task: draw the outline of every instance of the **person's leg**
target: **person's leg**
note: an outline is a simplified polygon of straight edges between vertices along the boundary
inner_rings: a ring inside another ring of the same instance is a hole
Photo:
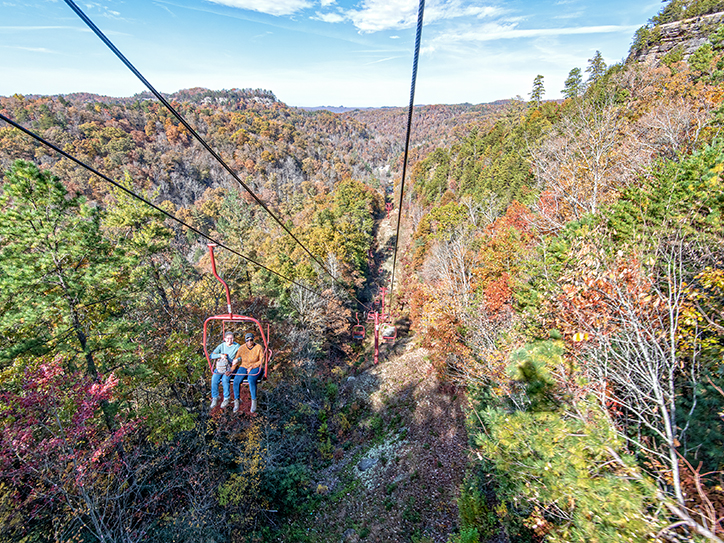
[[[261,377],[264,369],[260,367],[249,370],[249,374],[248,378],[250,390],[251,397],[252,401],[257,399],[257,382]]]
[[[261,367],[250,370],[249,375],[249,382],[251,398],[251,405],[250,412],[255,413],[257,409],[257,381],[262,377],[263,368]]]
[[[221,379],[222,375],[218,373],[214,372],[212,375],[211,388],[211,392],[212,398],[218,398],[218,393],[219,383]]]
[[[212,374],[211,387],[212,401],[210,406],[210,410],[217,406],[218,400],[218,392],[219,382],[221,378],[221,374],[215,372]]]
[[[230,397],[231,389],[230,376],[224,375],[223,375],[222,379],[223,389],[224,399],[229,399]]]
[[[241,383],[247,375],[247,371],[244,367],[239,367],[233,381],[234,397],[234,405],[233,412],[236,413],[238,412],[240,404],[240,385]]]
[[[247,376],[247,370],[240,366],[237,370],[236,376],[234,377],[233,386],[234,396],[237,401],[240,399],[240,385]]]
[[[222,379],[224,398],[221,404],[221,410],[227,407],[229,403],[230,399],[230,377],[223,373]]]

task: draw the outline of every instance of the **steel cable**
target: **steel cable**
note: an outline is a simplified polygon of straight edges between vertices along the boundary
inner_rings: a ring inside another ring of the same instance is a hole
[[[407,168],[412,121],[418,64],[423,22],[424,8],[425,0],[420,0],[419,3],[415,46],[408,113],[406,136],[400,192],[394,254],[390,286],[390,290],[391,298],[394,291],[394,283],[400,232],[405,180]]]

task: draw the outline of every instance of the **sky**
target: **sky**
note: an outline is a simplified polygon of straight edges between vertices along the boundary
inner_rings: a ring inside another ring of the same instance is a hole
[[[271,90],[280,101],[292,106],[330,106],[363,107],[405,106],[409,103],[418,0],[76,0],[77,4],[159,91],[168,93],[195,86],[213,89],[256,88]],[[415,104],[483,103],[520,96],[527,100],[536,74],[544,75],[545,99],[560,98],[566,77],[572,68],[585,68],[598,49],[608,65],[625,59],[635,31],[662,8],[661,0],[428,0],[425,7]],[[0,0],[0,95],[88,92],[111,96],[131,96],[146,89],[62,0]]]

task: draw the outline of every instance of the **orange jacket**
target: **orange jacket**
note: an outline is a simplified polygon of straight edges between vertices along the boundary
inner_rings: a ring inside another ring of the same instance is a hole
[[[245,344],[240,346],[237,352],[237,358],[238,364],[236,364],[232,367],[232,371],[239,366],[248,369],[256,368],[262,366],[264,363],[264,350],[260,344],[255,344],[250,350]]]

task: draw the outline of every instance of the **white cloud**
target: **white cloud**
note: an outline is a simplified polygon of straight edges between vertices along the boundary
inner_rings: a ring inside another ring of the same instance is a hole
[[[92,32],[88,27],[59,26],[0,26],[0,33],[7,32],[13,32],[18,31],[22,32],[29,31],[67,30],[84,33],[88,33]],[[108,36],[128,36],[129,34],[123,32],[108,30],[104,30],[104,33]]]
[[[22,31],[45,30],[67,30],[90,31],[82,27],[60,26],[0,26],[0,31]]]
[[[314,19],[329,23],[340,23],[346,20],[345,16],[337,13],[327,13],[325,14],[317,12],[316,17],[312,17]]]
[[[402,57],[396,56],[392,56],[394,57],[389,57],[369,62],[363,65],[367,66],[383,62],[388,62],[386,61],[394,60]]]
[[[553,17],[553,19],[560,20],[580,18],[584,16],[585,12],[582,10],[580,11],[570,11],[566,13],[562,13],[557,15]]]
[[[516,24],[503,25],[493,23],[480,26],[478,29],[461,32],[443,34],[432,39],[427,48],[428,51],[433,50],[441,45],[464,42],[479,42],[506,39],[529,38],[570,35],[578,35],[625,32],[629,33],[634,31],[639,27],[635,26],[603,25],[562,28],[548,28],[518,29]]]
[[[210,0],[209,1],[231,7],[259,12],[277,16],[290,15],[307,8],[311,8],[313,4],[308,0]]]
[[[462,17],[474,17],[479,18],[497,16],[502,15],[506,11],[500,8],[486,5],[465,4],[460,0],[438,0],[430,3],[425,12],[425,21],[430,22],[438,20],[451,19]]]
[[[417,2],[414,0],[364,0],[361,10],[351,10],[348,14],[349,18],[360,32],[367,33],[375,32],[395,28],[405,28],[411,26],[415,23],[417,15]]]
[[[169,8],[165,5],[161,3],[155,2],[154,1],[154,5],[163,9],[167,12],[173,17],[175,18],[177,17],[175,13]]]
[[[57,51],[50,50],[46,48],[40,47],[35,47],[13,46],[3,46],[4,48],[11,49],[27,51],[32,52],[57,54]]]
[[[348,11],[347,16],[361,33],[371,33],[385,30],[407,28],[415,26],[417,20],[418,4],[417,0],[364,0],[360,9]],[[434,0],[427,5],[424,17],[425,22],[429,23],[440,20],[446,20],[458,18],[480,18],[500,15],[505,12],[500,8],[468,2],[461,0]]]
[[[336,0],[321,0],[320,3],[321,7],[327,7],[336,3]]]

